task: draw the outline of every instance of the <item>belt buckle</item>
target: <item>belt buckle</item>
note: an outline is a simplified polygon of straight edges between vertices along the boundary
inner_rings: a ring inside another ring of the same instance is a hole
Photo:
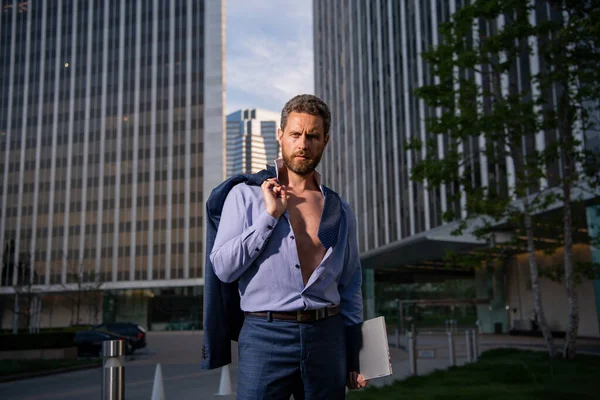
[[[297,310],[297,313],[296,318],[297,322],[302,322],[302,314],[301,310]]]

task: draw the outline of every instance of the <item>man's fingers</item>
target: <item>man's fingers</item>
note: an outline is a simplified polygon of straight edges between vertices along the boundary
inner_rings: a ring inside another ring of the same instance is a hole
[[[271,184],[278,184],[278,180],[275,178],[269,178],[271,179],[267,179],[263,181],[263,185],[268,184],[266,185]]]
[[[360,388],[359,383],[358,385],[357,378],[358,374],[355,372],[349,372],[347,382],[347,387],[350,389],[355,390]]]
[[[366,387],[368,384],[368,380],[365,380],[363,376],[360,374],[358,374],[357,378],[357,382],[360,387]]]
[[[355,390],[363,388],[367,386],[368,384],[368,380],[365,380],[363,376],[360,374],[354,371],[348,373],[346,382],[346,386],[350,389]]]
[[[285,199],[287,194],[284,186],[282,185],[278,186],[276,186],[271,189],[272,193],[276,196],[274,197]]]
[[[287,188],[283,185],[282,184],[279,188],[279,193],[278,198],[279,196],[282,200],[284,204],[287,204],[287,199],[288,197],[287,192]]]
[[[353,389],[355,390],[360,389],[361,386],[359,384],[357,380],[358,376],[358,375],[355,371],[353,374]]]
[[[280,187],[276,179],[267,179],[269,180],[265,180],[261,186],[269,191],[273,192]]]

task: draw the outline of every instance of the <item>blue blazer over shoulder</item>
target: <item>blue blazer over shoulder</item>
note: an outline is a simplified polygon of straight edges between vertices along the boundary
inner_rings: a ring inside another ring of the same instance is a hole
[[[232,283],[224,283],[215,275],[210,256],[214,243],[219,225],[223,205],[228,194],[233,187],[240,183],[260,186],[264,180],[276,177],[275,167],[270,167],[255,174],[246,174],[236,175],[223,182],[212,191],[206,203],[206,247],[205,262],[203,319],[204,339],[202,350],[202,356],[201,369],[214,369],[231,363],[231,341],[237,341],[244,319],[244,315],[240,307],[240,299],[237,281]]]

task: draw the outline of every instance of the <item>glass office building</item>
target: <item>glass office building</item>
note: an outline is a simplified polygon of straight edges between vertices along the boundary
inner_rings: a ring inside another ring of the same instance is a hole
[[[441,40],[438,26],[464,4],[466,0],[343,0],[315,1],[313,6],[315,94],[327,101],[332,113],[331,139],[322,161],[324,183],[337,191],[350,202],[358,219],[359,243],[365,274],[367,306],[373,308],[372,269],[397,282],[433,281],[464,274],[465,270],[441,268],[439,262],[447,250],[463,251],[483,244],[470,235],[451,236],[456,224],[442,222],[442,216],[448,209],[465,217],[462,205],[465,199],[450,200],[459,187],[445,186],[433,191],[426,190],[424,185],[410,180],[411,169],[425,155],[421,150],[406,149],[405,143],[413,137],[425,142],[431,138],[426,129],[426,119],[436,113],[414,94],[416,88],[434,82],[420,54]],[[493,323],[499,321],[507,330],[507,307],[518,297],[520,305],[517,319],[527,320],[526,303],[520,300],[531,294],[525,289],[512,292],[518,269],[522,272],[526,257],[518,262],[504,266],[508,280],[505,287],[502,280],[503,271],[487,271],[476,277],[478,297],[491,302],[479,313],[484,328],[490,331]],[[482,144],[474,140],[465,143],[462,151],[467,155],[473,185],[493,185],[506,193],[516,184],[509,165],[494,165],[478,150]],[[533,52],[529,53],[523,45],[520,58],[511,69],[508,81],[512,87],[528,88],[533,75],[546,67],[533,40]],[[557,131],[548,129],[528,138],[524,146],[524,155],[542,149],[556,141]],[[536,1],[534,12],[528,17],[534,23],[558,19],[562,16],[545,1]],[[477,24],[473,35],[492,35],[502,28],[503,19],[494,22]],[[459,71],[462,78],[478,80],[487,91],[493,85],[485,71],[479,75],[472,71]],[[588,149],[598,149],[599,132],[585,132],[582,138]],[[443,157],[449,138],[436,137],[438,156]],[[554,296],[565,296],[560,285],[546,289],[549,303]],[[594,322],[581,329],[593,336],[599,335],[600,325]],[[589,248],[574,249],[581,260],[590,260]],[[548,165],[549,176],[559,177],[558,163]],[[580,289],[594,298],[593,284],[586,282]],[[547,108],[557,105],[556,96],[547,98]],[[553,186],[556,182],[550,177],[542,186]],[[480,99],[485,107],[489,107],[490,99]],[[531,87],[532,96],[540,95]],[[600,306],[596,320],[600,321]]]
[[[1,294],[12,294],[16,286],[33,285],[39,292],[69,291],[81,283],[100,282],[102,290],[148,289],[154,296],[166,287],[184,293],[198,293],[203,281],[203,216],[205,199],[224,176],[223,145],[224,1],[104,0],[2,1],[0,13],[0,241],[3,247]]]
[[[226,176],[229,177],[238,174],[255,173],[263,169],[268,165],[272,165],[274,160],[280,157],[280,148],[277,138],[277,131],[280,125],[280,114],[271,111],[260,109],[242,109],[230,113],[226,118]]]

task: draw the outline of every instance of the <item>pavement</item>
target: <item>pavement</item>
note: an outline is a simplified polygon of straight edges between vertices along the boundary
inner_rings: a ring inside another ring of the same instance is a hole
[[[125,369],[125,399],[130,400],[147,400],[151,398],[156,365],[160,363],[162,371],[166,399],[197,400],[223,398],[235,398],[235,394],[227,396],[217,396],[222,370],[200,370],[202,332],[195,332],[150,332],[147,337],[148,347],[127,358]],[[0,398],[7,400],[15,399],[24,400],[72,400],[86,398],[101,398],[102,371],[101,367],[87,370],[70,372],[9,382],[0,383]],[[417,348],[429,350],[424,356],[431,356],[435,351],[435,358],[425,358],[417,360],[417,373],[422,375],[448,367],[447,337],[443,334],[431,335],[421,334],[417,340]],[[514,347],[540,350],[544,350],[543,341],[539,338],[520,337],[496,335],[481,335],[480,340],[480,351],[498,347]],[[395,348],[395,336],[390,336],[389,341],[393,375],[371,381],[370,385],[381,386],[389,384],[396,380],[401,380],[409,376],[408,354],[401,348]],[[578,339],[578,349],[582,352],[587,352],[600,355],[600,339]],[[458,334],[455,340],[457,366],[466,363],[466,350],[464,335]],[[237,361],[234,356],[233,362],[229,367],[231,386],[234,393],[237,385]],[[555,345],[560,346],[563,340],[557,340]],[[236,354],[237,350],[234,343],[232,351]]]
[[[222,398],[214,395],[218,392],[221,370],[200,370],[202,334],[197,332],[149,332],[147,336],[148,348],[136,351],[134,355],[128,357],[125,366],[125,399],[130,400],[147,400],[151,398],[156,366],[160,362],[162,371],[165,394],[167,399],[196,400]],[[58,399],[71,400],[89,398],[97,399],[101,398],[102,368],[84,370],[10,382],[0,384],[0,397],[4,400],[16,399],[23,400],[49,400]],[[236,384],[237,369],[234,362],[230,369],[233,388]]]

